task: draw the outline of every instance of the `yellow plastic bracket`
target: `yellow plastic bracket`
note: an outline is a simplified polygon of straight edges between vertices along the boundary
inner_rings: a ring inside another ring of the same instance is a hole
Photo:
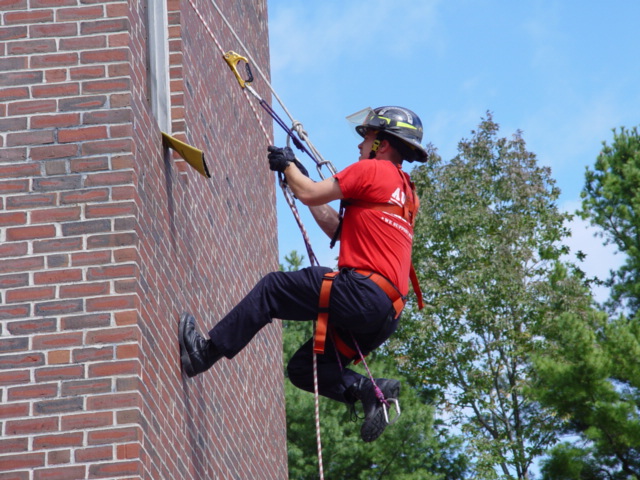
[[[228,51],[223,57],[227,63],[234,74],[240,85],[243,89],[253,81],[253,76],[247,58],[233,51]],[[245,62],[246,66],[247,75],[248,79],[244,80],[238,71],[237,66],[240,61]]]
[[[167,147],[172,149],[178,153],[185,161],[202,175],[207,178],[211,178],[211,176],[204,159],[204,152],[177,139],[163,132],[162,133],[163,144]]]

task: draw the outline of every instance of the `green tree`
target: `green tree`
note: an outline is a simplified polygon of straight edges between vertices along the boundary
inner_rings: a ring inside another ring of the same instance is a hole
[[[543,463],[544,479],[550,480],[559,478],[640,479],[640,368],[637,361],[640,356],[640,325],[636,322],[630,322],[623,317],[610,320],[604,312],[592,310],[584,315],[568,313],[555,318],[553,330],[548,332],[548,348],[536,358],[537,378],[534,384],[537,398],[555,409],[559,416],[566,419],[566,432],[579,435],[580,442],[586,446],[554,449]],[[581,451],[572,458],[566,451]],[[574,476],[566,476],[572,471]]]
[[[428,306],[423,312],[414,312],[409,322],[405,322],[392,346],[396,354],[405,358],[404,369],[414,380],[437,389],[446,420],[461,430],[474,462],[475,478],[528,478],[533,460],[555,441],[560,422],[550,409],[543,407],[528,394],[532,354],[540,345],[538,340],[548,322],[558,314],[584,304],[584,290],[577,270],[561,265],[560,258],[568,251],[562,241],[569,233],[564,223],[571,217],[559,211],[555,203],[559,194],[547,168],[538,167],[534,154],[528,151],[519,131],[510,139],[498,137],[499,126],[488,113],[470,139],[459,142],[457,157],[445,165],[438,157],[412,171],[422,203],[415,232],[414,259]],[[550,282],[559,271],[569,272],[562,281]]]
[[[613,142],[610,146],[605,142],[592,170],[587,167],[585,187],[582,192],[583,204],[580,213],[582,217],[601,228],[606,242],[614,244],[625,257],[624,264],[616,271],[612,271],[607,283],[611,288],[611,300],[608,305],[613,308],[621,306],[628,308],[631,317],[635,316],[640,306],[640,281],[638,276],[640,272],[640,138],[637,127],[627,131],[623,126],[618,133],[615,129]]]
[[[568,478],[621,479],[640,478],[640,341],[640,327],[638,315],[640,304],[640,215],[640,140],[637,129],[627,130],[623,127],[619,133],[615,130],[612,146],[604,143],[593,170],[587,168],[581,215],[602,229],[606,242],[614,244],[624,257],[624,264],[616,271],[612,271],[607,284],[612,287],[608,313],[592,310],[583,315],[567,314],[557,318],[554,327],[547,332],[548,350],[536,358],[537,370],[536,391],[541,401],[555,409],[566,421],[567,432],[577,434],[582,446],[561,446],[551,451],[542,468],[545,479]],[[618,308],[628,316],[615,314]],[[572,458],[567,452],[575,453]]]
[[[378,376],[399,378],[403,385],[400,398],[402,413],[397,423],[388,427],[383,436],[373,443],[363,443],[359,434],[361,422],[343,404],[320,397],[320,410],[323,464],[326,478],[347,478],[357,480],[391,479],[398,480],[460,480],[465,478],[466,460],[458,453],[459,443],[444,430],[434,431],[434,411],[428,400],[400,376],[392,360],[375,353],[366,358]],[[298,389],[286,380],[285,387],[289,468],[289,477],[297,480],[318,479],[318,471],[314,395]],[[312,335],[312,325],[308,322],[284,321],[283,336],[285,365],[298,348]],[[301,264],[294,264],[289,260],[301,258],[293,253],[285,258],[290,269],[296,269]]]

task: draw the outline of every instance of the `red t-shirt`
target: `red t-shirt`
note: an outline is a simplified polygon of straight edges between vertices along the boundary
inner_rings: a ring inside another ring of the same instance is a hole
[[[402,295],[407,295],[413,234],[413,229],[410,223],[400,216],[372,209],[352,205],[346,207],[340,237],[339,268],[357,268],[375,271],[384,276],[396,286]],[[345,200],[354,199],[377,203],[387,203],[403,206],[407,196],[411,195],[408,175],[392,162],[384,160],[360,160],[335,175]]]

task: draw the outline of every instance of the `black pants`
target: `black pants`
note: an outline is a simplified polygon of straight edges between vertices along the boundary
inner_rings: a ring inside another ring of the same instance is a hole
[[[332,270],[324,267],[310,267],[294,272],[274,272],[263,277],[244,299],[209,332],[213,344],[228,358],[232,358],[246,346],[259,330],[274,319],[309,321],[317,319],[320,287],[324,274]],[[351,270],[344,269],[334,279],[330,297],[329,322],[341,339],[353,348],[353,337],[364,354],[373,350],[383,343],[396,329],[398,319],[394,319],[395,313],[390,299],[375,283],[366,277]],[[320,394],[341,402],[348,402],[344,394],[346,389],[360,379],[361,375],[345,367],[352,360],[337,353],[332,340],[328,334],[324,354],[318,356],[318,381]],[[292,383],[303,390],[313,392],[313,338],[300,348],[291,359],[288,366],[288,374]]]

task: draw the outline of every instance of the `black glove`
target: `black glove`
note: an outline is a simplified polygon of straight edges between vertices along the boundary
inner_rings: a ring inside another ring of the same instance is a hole
[[[290,163],[294,163],[305,176],[309,177],[309,174],[307,170],[296,158],[291,148],[289,147],[280,148],[273,146],[269,146],[268,149],[269,152],[268,157],[270,170],[283,173],[284,171]]]

